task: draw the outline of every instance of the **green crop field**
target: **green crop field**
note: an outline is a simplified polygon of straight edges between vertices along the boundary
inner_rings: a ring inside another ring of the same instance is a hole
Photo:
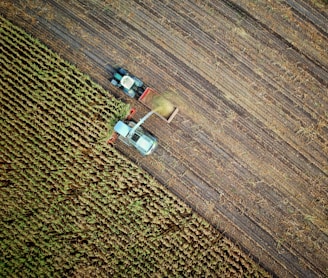
[[[29,35],[3,18],[0,18],[0,61],[1,65],[0,90],[1,117],[0,124],[0,277],[138,277],[142,276],[163,277],[173,276],[204,277],[269,277],[266,272],[235,245],[217,231],[146,173],[105,142],[111,132],[114,121],[124,117],[129,110],[129,106],[119,101],[81,72]]]

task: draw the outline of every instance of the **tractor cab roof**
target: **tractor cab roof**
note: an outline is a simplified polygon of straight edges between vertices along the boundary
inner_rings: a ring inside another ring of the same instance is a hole
[[[135,82],[135,81],[131,76],[125,75],[125,77],[124,75],[120,81],[121,85],[128,90],[131,89]]]

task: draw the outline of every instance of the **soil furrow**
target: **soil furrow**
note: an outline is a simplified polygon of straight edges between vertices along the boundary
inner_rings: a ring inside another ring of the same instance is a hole
[[[300,16],[306,20],[310,21],[313,25],[316,28],[326,37],[328,36],[327,27],[328,27],[328,23],[327,18],[325,14],[319,12],[313,8],[307,3],[303,1],[287,0],[286,0],[287,4],[295,10]]]

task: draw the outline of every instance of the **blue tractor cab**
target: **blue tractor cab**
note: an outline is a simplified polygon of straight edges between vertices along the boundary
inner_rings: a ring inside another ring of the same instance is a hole
[[[122,89],[124,93],[131,97],[131,98],[140,97],[145,90],[146,88],[141,80],[136,77],[132,75],[126,70],[123,68],[117,67],[119,68],[115,68],[107,64],[106,67],[107,72],[111,73],[112,76],[110,80],[111,84],[117,87]]]

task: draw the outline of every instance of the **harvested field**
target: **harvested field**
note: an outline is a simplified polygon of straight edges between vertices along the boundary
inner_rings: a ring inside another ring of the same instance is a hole
[[[1,11],[5,16],[34,35],[90,76],[104,87],[113,90],[114,95],[136,106],[140,117],[147,112],[143,106],[124,97],[121,92],[110,87],[104,67],[107,62],[122,65],[158,91],[164,92],[181,110],[172,123],[168,126],[155,116],[144,125],[160,139],[160,148],[152,157],[143,158],[133,151],[118,143],[117,148],[133,160],[208,220],[218,229],[239,245],[277,277],[323,277],[328,275],[327,263],[328,243],[328,187],[328,100],[327,5],[325,1],[277,1],[190,1],[124,0],[32,1],[26,2],[5,0],[0,3]]]
[[[24,32],[0,17],[0,64],[1,68],[0,85],[1,122],[0,161],[0,277],[136,277],[149,275],[161,277],[185,275],[190,276],[236,276],[269,277],[268,273],[256,264],[236,246],[146,173],[113,148],[104,143],[113,123],[127,114],[129,106],[116,99],[85,75]]]

